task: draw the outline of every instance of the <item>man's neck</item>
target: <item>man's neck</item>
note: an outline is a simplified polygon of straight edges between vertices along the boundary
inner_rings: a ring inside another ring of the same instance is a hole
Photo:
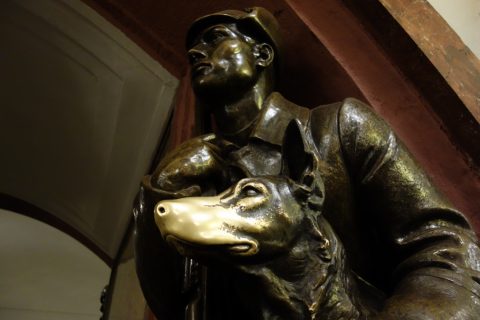
[[[259,116],[265,100],[270,94],[272,90],[265,79],[261,77],[254,86],[240,97],[232,101],[226,101],[209,103],[208,107],[212,112],[215,119],[218,134],[239,145],[245,145],[252,130]]]

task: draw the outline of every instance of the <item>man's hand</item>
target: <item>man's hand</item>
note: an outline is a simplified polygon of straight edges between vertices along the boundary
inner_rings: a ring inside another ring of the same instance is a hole
[[[185,142],[168,154],[159,164],[150,179],[151,187],[159,189],[168,192],[172,192],[172,195],[178,194],[182,196],[187,196],[198,195],[212,189],[222,189],[227,180],[227,167],[223,159],[223,156],[228,148],[224,148],[223,143],[219,144],[214,134],[210,134],[191,139]]]

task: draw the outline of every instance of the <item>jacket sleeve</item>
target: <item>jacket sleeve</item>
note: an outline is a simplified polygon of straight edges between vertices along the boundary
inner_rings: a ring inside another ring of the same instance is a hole
[[[216,177],[205,178],[207,174],[217,174],[209,170],[209,166],[198,163],[194,166],[198,154],[202,155],[202,143],[212,143],[217,150],[227,153],[236,147],[229,142],[218,138],[213,134],[208,134],[191,139],[164,157],[158,167],[153,174],[144,177],[134,206],[135,228],[135,256],[137,273],[141,287],[148,304],[158,319],[184,319],[185,307],[195,294],[191,293],[196,289],[195,276],[190,278],[189,274],[195,274],[196,268],[186,259],[170,248],[162,238],[154,219],[154,207],[161,200],[186,197],[202,192],[199,186],[195,184],[187,188],[174,191],[169,191],[161,188],[165,178],[161,168],[165,168],[164,164],[173,164],[170,168],[174,171],[183,171],[183,166],[192,167],[199,176],[196,180],[203,179],[207,182],[217,181]],[[211,153],[208,157],[203,154],[202,161],[211,161]],[[223,173],[222,178],[227,179],[228,173]],[[193,146],[192,153],[187,149]],[[183,185],[186,181],[180,181]]]
[[[175,197],[172,193],[157,189],[151,185],[151,176],[145,176],[134,206],[135,230],[135,255],[137,276],[138,276],[143,293],[149,306],[158,319],[181,319],[184,312],[184,305],[182,305],[182,293],[184,261],[183,258],[170,249],[166,243],[162,240],[160,232],[156,226],[154,219],[154,207],[158,201]]]
[[[347,99],[339,110],[338,118],[339,132],[343,154],[356,189],[359,201],[366,205],[368,217],[375,231],[387,250],[388,264],[391,268],[391,277],[393,288],[379,319],[480,319],[480,253],[476,237],[464,215],[457,210],[437,191],[428,178],[406,149],[397,139],[387,124],[362,103],[354,99]]]

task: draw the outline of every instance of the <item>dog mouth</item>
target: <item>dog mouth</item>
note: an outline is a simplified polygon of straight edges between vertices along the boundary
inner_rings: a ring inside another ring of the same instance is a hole
[[[227,252],[231,254],[236,255],[248,256],[256,254],[258,251],[258,246],[255,242],[246,240],[234,243],[212,244],[204,244],[194,243],[177,237],[173,235],[168,235],[164,238],[168,243],[176,248],[181,253],[186,255],[209,254]]]

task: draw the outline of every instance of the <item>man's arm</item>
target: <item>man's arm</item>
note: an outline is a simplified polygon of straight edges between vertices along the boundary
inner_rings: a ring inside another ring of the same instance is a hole
[[[183,260],[181,257],[168,247],[166,243],[162,240],[161,235],[155,223],[153,213],[156,202],[162,198],[170,198],[161,191],[157,194],[154,189],[149,188],[150,182],[150,176],[145,176],[134,206],[135,226],[135,255],[137,275],[144,295],[149,306],[158,319],[182,319],[184,311],[184,305],[182,304]]]
[[[142,181],[141,186],[134,209],[135,221],[135,255],[137,272],[144,295],[150,308],[159,319],[183,319],[185,306],[190,298],[188,293],[182,292],[184,285],[185,259],[169,248],[163,240],[154,220],[154,207],[159,200],[197,195],[211,191],[205,189],[220,188],[226,183],[226,170],[222,158],[224,153],[232,149],[232,145],[225,141],[217,139],[215,135],[211,134],[191,139],[182,144],[163,158],[152,175],[145,176]]]
[[[368,204],[368,217],[379,237],[388,250],[389,264],[392,268],[393,293],[378,319],[480,319],[480,294],[480,253],[476,237],[465,217],[458,211],[437,191],[423,171],[402,144],[398,142],[388,125],[377,116],[367,107],[357,100],[347,99],[339,112],[339,132],[344,155],[359,197],[363,203]]]

